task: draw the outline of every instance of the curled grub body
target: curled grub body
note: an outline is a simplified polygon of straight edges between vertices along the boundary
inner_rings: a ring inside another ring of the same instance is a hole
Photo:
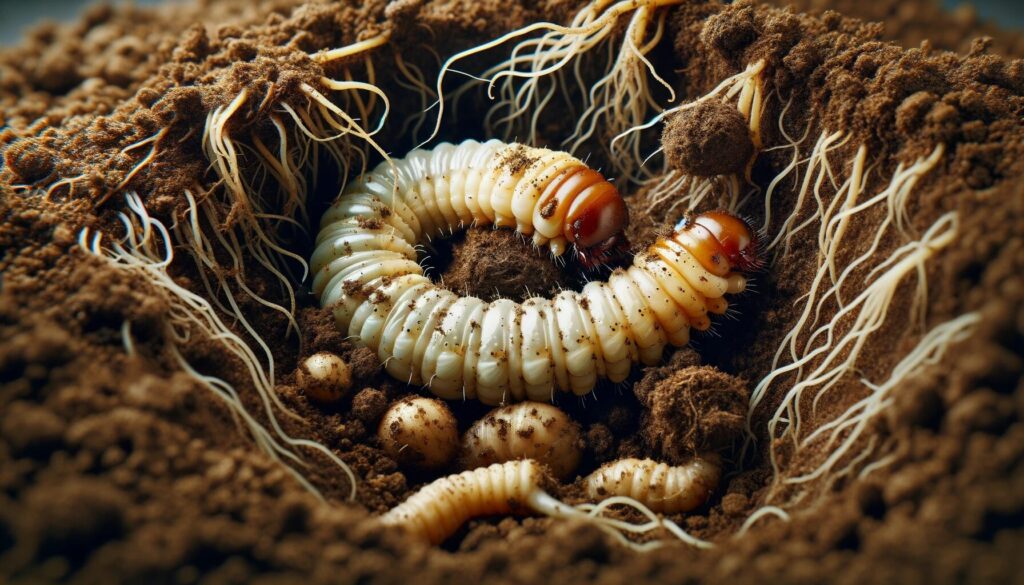
[[[695,458],[685,465],[672,466],[649,459],[627,458],[605,464],[585,479],[585,489],[588,497],[597,501],[618,496],[636,500],[654,511],[667,514],[690,511],[704,504],[717,486],[721,471],[717,458]]]
[[[496,409],[473,424],[463,437],[462,464],[469,469],[487,466],[491,464],[520,459],[533,459],[549,467],[556,478],[565,479],[574,472],[580,460],[582,443],[579,425],[573,421],[562,411],[551,404],[535,402],[523,402],[517,404]]]
[[[543,487],[549,480],[542,466],[531,460],[524,460],[492,465],[438,479],[422,488],[404,502],[379,517],[384,525],[401,527],[410,535],[433,544],[439,544],[454,533],[467,521],[475,517],[529,512],[537,508],[533,501],[543,494]]]
[[[621,244],[621,231],[627,220],[624,204],[613,186],[570,154],[495,141],[443,144],[430,151],[415,150],[404,159],[387,162],[347,186],[340,198],[324,215],[311,264],[314,275],[313,288],[324,306],[331,307],[340,330],[378,353],[388,372],[399,380],[428,387],[435,395],[448,399],[476,398],[490,405],[527,400],[550,401],[556,391],[587,394],[601,377],[622,382],[634,363],[657,364],[666,345],[687,345],[691,327],[702,330],[710,327],[709,315],[726,312],[725,294],[742,292],[747,282],[741,274],[755,241],[750,231],[739,221],[724,213],[699,215],[637,256],[630,268],[614,270],[607,281],[591,281],[580,292],[564,291],[552,298],[534,297],[520,304],[504,298],[490,303],[456,294],[430,281],[417,261],[415,246],[473,223],[512,227],[560,256],[572,245],[588,259],[600,258]]]

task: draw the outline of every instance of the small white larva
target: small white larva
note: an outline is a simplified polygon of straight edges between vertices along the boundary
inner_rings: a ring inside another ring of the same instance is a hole
[[[385,413],[379,425],[378,434],[382,449],[393,459],[401,465],[423,469],[438,469],[446,466],[453,461],[458,450],[459,440],[456,419],[445,403],[434,399],[416,396],[402,399],[391,405]]]
[[[488,515],[506,515],[514,513],[526,513],[537,508],[533,500],[546,495],[542,488],[549,480],[541,466],[530,459],[491,465],[438,479],[422,488],[404,502],[379,517],[384,525],[401,527],[410,535],[433,544],[440,544],[471,518]]]
[[[327,403],[338,401],[346,395],[351,388],[351,368],[340,356],[327,352],[318,352],[305,359],[301,364],[297,374],[297,382],[304,392],[312,399],[320,402]]]
[[[721,471],[717,457],[695,458],[685,465],[673,466],[647,459],[626,458],[606,464],[595,471],[584,480],[585,489],[588,497],[596,501],[615,496],[631,498],[642,503],[654,511],[668,514],[690,511],[704,504],[717,486]]]
[[[463,438],[462,465],[469,469],[483,467],[491,464],[520,459],[533,459],[549,467],[556,478],[565,479],[574,472],[580,460],[582,443],[579,425],[571,420],[563,411],[548,403],[523,402],[517,404],[496,409],[477,421],[468,429]]]
[[[581,292],[563,291],[552,299],[535,297],[520,304],[504,298],[490,303],[477,298],[460,296],[429,281],[416,259],[416,245],[474,223],[514,228],[561,256],[571,245],[586,263],[600,262],[624,245],[623,230],[629,215],[614,185],[567,153],[493,141],[440,145],[431,151],[416,150],[350,182],[340,197],[324,215],[312,258],[313,290],[333,313],[341,331],[376,352],[391,376],[411,384],[426,385],[435,395],[447,399],[477,398],[488,405],[526,400],[551,401],[556,390],[584,394],[592,390],[600,376],[616,382],[625,380],[633,363],[657,364],[667,344],[681,346],[688,343],[691,326],[703,331],[710,326],[709,314],[722,314],[728,306],[722,296],[745,289],[746,279],[737,272],[756,264],[756,240],[746,224],[728,214],[713,212],[684,220],[671,237],[663,238],[635,258],[631,268],[614,270],[607,282],[590,281]]]
[[[654,513],[638,501],[622,498],[615,503],[629,506],[639,511],[651,521],[641,524],[629,524],[613,518],[606,518],[592,512],[593,505],[568,506],[550,495],[545,489],[554,483],[544,466],[529,459],[495,464],[439,479],[421,488],[405,501],[378,518],[383,525],[403,529],[411,538],[437,545],[450,537],[470,519],[481,516],[538,513],[554,518],[569,518],[591,524],[611,534],[624,544],[638,550],[644,550],[646,546],[634,544],[624,537],[625,532],[643,534],[661,526],[685,542],[704,548],[711,544],[692,537],[670,520],[653,518]]]

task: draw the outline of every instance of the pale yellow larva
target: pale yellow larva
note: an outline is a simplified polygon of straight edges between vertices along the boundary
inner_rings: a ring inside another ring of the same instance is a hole
[[[441,543],[471,518],[489,515],[503,515],[528,512],[537,509],[534,500],[547,495],[542,489],[550,480],[541,465],[530,459],[497,464],[464,472],[439,479],[422,488],[404,502],[381,516],[380,520],[384,525],[400,527],[414,537],[435,544]]]
[[[624,537],[625,532],[642,534],[662,526],[686,542],[704,548],[711,545],[685,533],[678,525],[667,519],[655,519],[651,510],[644,507],[643,502],[624,498],[617,502],[640,511],[652,521],[631,525],[619,520],[594,513],[592,504],[583,504],[574,507],[564,504],[545,490],[554,484],[546,468],[535,461],[527,459],[499,463],[438,479],[420,489],[405,501],[378,518],[383,525],[402,529],[414,539],[437,545],[450,537],[470,519],[483,516],[536,513],[550,517],[572,519],[593,525],[611,534],[624,544],[642,550]]]
[[[645,505],[654,511],[668,514],[690,511],[704,504],[717,486],[721,471],[717,456],[709,456],[705,458],[695,458],[683,465],[673,466],[648,459],[627,458],[605,464],[586,478],[584,484],[587,496],[596,501],[616,496],[631,498]]]
[[[335,402],[344,397],[350,391],[352,382],[350,366],[338,355],[327,352],[318,352],[305,359],[301,364],[296,376],[298,384],[305,394],[315,401],[326,403]]]
[[[548,403],[524,402],[495,409],[474,423],[465,433],[462,443],[462,465],[469,469],[487,466],[491,464],[520,459],[533,459],[549,467],[556,478],[565,479],[575,471],[581,455],[582,442],[579,425],[570,419],[563,411]]]
[[[446,466],[454,460],[459,446],[457,423],[453,414],[443,402],[433,399],[417,396],[403,398],[391,405],[385,413],[378,427],[378,436],[382,449],[393,459],[403,466],[424,469],[438,469]]]
[[[314,290],[324,307],[331,307],[340,331],[376,352],[391,376],[408,383],[427,386],[435,395],[447,399],[477,398],[488,405],[528,400],[550,401],[556,391],[588,394],[600,378],[624,381],[633,363],[657,364],[666,345],[688,344],[690,328],[708,329],[710,314],[722,314],[728,307],[723,295],[743,291],[747,280],[737,272],[757,264],[755,236],[740,220],[720,212],[686,219],[672,236],[660,240],[636,257],[631,268],[614,270],[607,282],[591,281],[579,292],[563,291],[552,299],[535,297],[521,304],[503,298],[489,304],[477,298],[460,296],[429,281],[417,261],[415,246],[473,223],[512,227],[559,256],[571,247],[586,262],[598,262],[625,243],[622,231],[628,220],[625,204],[612,184],[567,153],[493,141],[440,145],[432,150],[416,150],[352,181],[323,217],[311,263]]]

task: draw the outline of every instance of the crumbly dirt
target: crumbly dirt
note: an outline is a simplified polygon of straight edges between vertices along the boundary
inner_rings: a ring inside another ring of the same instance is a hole
[[[468,229],[461,235],[437,246],[447,253],[448,263],[440,273],[440,280],[453,291],[469,293],[489,301],[500,298],[509,298],[521,302],[533,296],[551,296],[563,288],[571,288],[573,284],[573,273],[569,270],[562,270],[553,262],[545,249],[536,248],[526,239],[512,230],[494,230],[487,228]]]
[[[935,48],[967,54],[983,47],[997,54],[1013,57],[1024,57],[1024,41],[1017,30],[1001,28],[999,24],[983,19],[976,8],[969,2],[958,2],[954,10],[946,10],[940,0],[879,0],[868,2],[852,0],[766,0],[765,3],[790,8],[795,11],[820,14],[826,11],[833,11],[844,15],[882,24],[882,36],[907,48],[916,48],[925,43]]]
[[[756,152],[746,122],[735,106],[722,100],[710,99],[668,117],[663,132],[662,144],[668,166],[683,173],[698,176],[741,174]]]
[[[749,392],[744,381],[709,366],[695,366],[681,367],[678,359],[672,359],[664,367],[647,369],[643,378],[634,386],[634,391],[645,410],[641,420],[642,436],[645,446],[649,448],[656,459],[675,464],[681,464],[695,455],[707,452],[723,452],[731,449],[743,433]]]
[[[277,396],[298,416],[279,416],[285,432],[321,442],[349,464],[360,480],[355,503],[348,503],[345,474],[313,451],[301,471],[325,496],[317,500],[279,464],[258,450],[229,409],[175,361],[175,350],[201,373],[237,387],[244,407],[265,421],[243,362],[200,333],[171,348],[166,335],[167,297],[138,273],[115,269],[87,254],[77,244],[83,227],[111,239],[123,234],[118,215],[130,190],[167,226],[184,217],[185,191],[215,193],[215,178],[202,151],[202,127],[209,113],[250,89],[231,130],[270,137],[264,105],[297,100],[303,82],[321,88],[320,76],[340,76],[342,64],[319,64],[308,53],[341,46],[390,30],[392,46],[429,76],[437,69],[427,44],[443,58],[537,19],[565,22],[579,3],[414,1],[325,4],[300,0],[228,1],[161,8],[95,8],[76,24],[38,28],[22,46],[0,53],[0,581],[31,582],[319,583],[319,582],[1012,582],[1024,575],[1024,62],[1001,57],[1020,53],[998,35],[992,45],[967,38],[987,29],[933,10],[917,24],[909,16],[888,29],[833,12],[811,15],[741,2],[727,6],[699,1],[670,13],[662,45],[653,53],[682,100],[692,99],[763,57],[773,98],[767,103],[763,142],[749,179],[763,191],[789,163],[788,138],[841,130],[851,138],[834,151],[833,161],[848,161],[863,144],[873,161],[867,190],[877,190],[900,164],[948,146],[937,168],[915,190],[909,207],[909,227],[919,234],[950,209],[961,217],[955,242],[928,264],[927,328],[975,310],[978,327],[941,361],[908,379],[871,432],[894,455],[863,480],[832,484],[817,504],[794,508],[789,523],[766,517],[741,537],[732,536],[765,500],[772,473],[763,440],[741,462],[732,448],[742,397],[769,370],[776,348],[798,315],[794,302],[809,290],[818,242],[816,225],[799,233],[736,301],[737,315],[666,358],[665,365],[638,370],[623,386],[601,385],[593,396],[558,403],[581,425],[586,445],[580,473],[621,456],[665,456],[703,448],[722,449],[728,467],[720,489],[704,508],[675,520],[691,533],[717,542],[708,552],[674,545],[644,555],[629,552],[592,526],[537,518],[477,519],[437,550],[382,528],[372,520],[436,475],[404,469],[380,449],[374,434],[386,405],[416,391],[382,373],[378,357],[348,341],[308,291],[298,285],[298,335],[290,330],[287,318],[244,295],[239,306],[275,357]],[[579,277],[532,256],[528,245],[506,231],[470,230],[433,261],[447,284],[480,296],[523,297],[578,285]],[[859,378],[882,381],[922,334],[895,316],[864,347],[856,378],[842,380],[812,418],[813,428],[864,396]],[[302,357],[324,350],[340,354],[353,367],[351,395],[329,405],[310,401],[295,382]],[[630,207],[633,244],[665,230],[672,219],[646,212],[646,189],[622,186]],[[377,82],[391,96],[395,112],[418,112],[419,98],[393,81],[397,66],[391,49],[374,53]],[[467,94],[443,139],[480,138],[485,101]],[[842,265],[864,250],[885,214],[858,215],[836,260]],[[312,225],[337,192],[338,173],[324,160],[308,205]],[[767,234],[774,234],[793,210],[798,187],[784,180],[771,201]],[[254,292],[284,302],[275,278],[247,256],[244,279]],[[205,295],[201,275],[184,252],[170,267],[176,284]],[[402,154],[415,143],[398,122],[376,136],[385,149]],[[573,124],[563,113],[540,120],[544,142],[557,143]],[[489,410],[476,403],[452,403],[461,431]],[[914,286],[904,281],[890,308],[894,315],[908,315]],[[905,3],[833,2],[844,14]],[[763,200],[751,200],[741,210],[755,225],[766,223]],[[164,131],[152,163],[134,172],[151,147],[133,145]],[[300,230],[286,234],[294,252],[307,257],[311,246]],[[755,412],[753,432],[763,439],[770,408]],[[678,422],[661,437],[644,427]],[[795,472],[814,462],[782,457]],[[595,144],[592,167],[609,167]],[[826,185],[818,195],[828,206],[836,190]],[[578,486],[564,486],[559,496],[578,499]],[[933,41],[923,47],[901,22]],[[878,254],[890,255],[898,242],[886,240]],[[470,72],[490,61],[480,58],[465,64]],[[233,206],[214,197],[224,218]]]

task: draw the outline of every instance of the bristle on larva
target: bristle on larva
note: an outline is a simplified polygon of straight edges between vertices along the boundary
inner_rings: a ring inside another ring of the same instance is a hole
[[[324,215],[312,258],[313,290],[333,313],[341,331],[376,352],[390,375],[404,382],[425,386],[444,399],[476,398],[490,405],[528,400],[551,401],[556,391],[589,394],[600,377],[619,383],[626,378],[633,363],[656,364],[666,345],[687,345],[691,326],[701,331],[710,327],[709,314],[723,314],[729,305],[722,296],[743,291],[747,280],[737,272],[756,265],[756,239],[743,222],[725,213],[707,213],[685,220],[670,237],[661,239],[635,258],[630,268],[614,270],[607,281],[590,281],[581,292],[563,291],[552,299],[535,297],[520,304],[503,298],[490,303],[456,294],[428,280],[417,260],[415,246],[474,224],[512,227],[560,256],[572,245],[586,262],[621,248],[628,214],[615,186],[567,153],[493,141],[470,141],[414,151],[350,182],[340,197]]]
[[[598,501],[615,496],[632,498],[656,512],[669,514],[690,511],[704,504],[718,485],[721,469],[716,457],[696,458],[684,465],[673,466],[648,459],[627,458],[605,464],[585,479],[584,484],[588,498]]]

